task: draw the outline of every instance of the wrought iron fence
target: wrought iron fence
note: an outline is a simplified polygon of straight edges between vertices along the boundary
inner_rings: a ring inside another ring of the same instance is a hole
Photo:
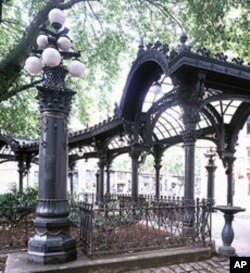
[[[84,202],[79,203],[80,223],[80,240],[82,241],[85,252],[89,255],[99,255],[153,249],[157,249],[180,246],[191,244],[201,243],[204,245],[211,240],[211,205],[204,200],[197,199],[195,203],[188,203],[181,199],[167,199],[165,203],[160,200],[151,200],[151,202],[145,202],[136,207],[128,206],[120,206],[119,200],[108,202],[101,208],[95,208],[94,205]]]
[[[119,206],[122,207],[127,207],[131,206],[132,202],[132,198],[130,194],[115,194],[117,193],[106,194],[101,198],[97,195],[93,193],[82,193],[77,196],[77,201],[83,202],[95,205],[100,204],[99,200],[102,199],[102,202],[104,205],[112,201],[119,201]],[[137,197],[136,204],[138,206],[146,204],[144,203],[150,204],[154,202],[168,203],[169,202],[178,202],[183,201],[183,199],[179,197],[163,196],[157,197],[154,195],[140,195]]]

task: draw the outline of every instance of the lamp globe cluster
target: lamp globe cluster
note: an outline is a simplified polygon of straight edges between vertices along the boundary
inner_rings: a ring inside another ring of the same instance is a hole
[[[41,32],[36,41],[39,49],[34,52],[41,53],[41,59],[36,55],[34,54],[28,58],[25,63],[25,69],[31,74],[36,75],[41,73],[44,66],[52,67],[56,67],[62,64],[62,60],[65,58],[75,58],[67,65],[66,69],[71,76],[76,77],[81,77],[84,72],[84,67],[82,63],[76,57],[76,53],[71,49],[72,44],[70,38],[67,36],[68,30],[67,28],[62,28],[65,22],[65,17],[62,10],[55,8],[49,12],[48,17],[50,23],[55,30],[55,32],[47,30],[43,27]]]

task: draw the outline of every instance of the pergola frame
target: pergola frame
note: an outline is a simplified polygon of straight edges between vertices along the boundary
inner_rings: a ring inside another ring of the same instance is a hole
[[[170,52],[168,45],[163,45],[159,42],[147,45],[140,44],[137,57],[132,66],[127,79],[120,105],[115,108],[113,116],[94,126],[69,134],[69,166],[74,167],[74,162],[82,158],[98,158],[100,169],[98,187],[99,202],[103,201],[104,187],[104,167],[109,172],[113,159],[120,154],[128,153],[131,157],[132,165],[132,198],[135,202],[138,195],[138,164],[145,152],[152,154],[155,158],[156,180],[156,196],[160,196],[159,181],[162,155],[166,149],[178,143],[183,142],[185,151],[185,190],[184,197],[187,202],[194,200],[194,163],[195,143],[197,139],[204,139],[209,140],[216,144],[218,153],[226,169],[228,180],[227,203],[233,204],[232,185],[232,174],[236,141],[240,131],[247,120],[250,113],[250,70],[248,66],[242,65],[242,61],[238,58],[231,62],[227,62],[223,53],[218,54],[214,57],[210,57],[208,51],[203,48],[194,53],[186,43],[187,38],[184,34],[180,39],[181,43],[177,49]],[[0,135],[0,147],[9,146],[14,153],[8,154],[1,153],[0,157],[4,160],[15,160],[19,162],[19,173],[21,178],[31,162],[37,162],[39,141],[27,142]],[[173,87],[171,91],[167,92],[152,104],[146,112],[142,110],[145,99],[152,85],[157,82],[163,77],[171,78]],[[76,151],[80,149],[84,150],[83,156],[79,156]],[[22,177],[19,184],[22,191]],[[176,116],[179,110],[182,116]],[[127,139],[127,144],[120,140]],[[109,185],[107,185],[107,193],[109,193]],[[228,117],[230,122],[225,122]],[[203,121],[203,126],[198,125]],[[177,128],[172,124],[178,124]]]

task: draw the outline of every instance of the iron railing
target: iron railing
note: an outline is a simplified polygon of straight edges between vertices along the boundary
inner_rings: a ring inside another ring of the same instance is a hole
[[[186,202],[182,199],[178,198],[174,199],[167,198],[167,202],[163,202],[158,200],[151,200],[151,202],[145,202],[139,206],[120,206],[119,200],[112,202],[108,202],[100,208],[95,207],[94,204],[83,202],[79,203],[80,225],[80,239],[87,254],[91,256],[136,251],[182,246],[199,243],[205,245],[211,241],[211,207],[209,203],[204,200],[197,199],[195,203]]]

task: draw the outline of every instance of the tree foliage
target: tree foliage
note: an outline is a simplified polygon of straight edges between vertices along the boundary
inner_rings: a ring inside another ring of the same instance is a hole
[[[0,102],[1,130],[8,134],[21,134],[25,136],[35,136],[38,131],[38,112],[34,110],[35,101],[33,92],[28,91],[37,84],[38,78],[32,78],[24,72],[23,65],[30,51],[30,46],[35,46],[35,41],[39,31],[39,25],[46,22],[46,18],[49,11],[58,4],[65,10],[71,37],[74,42],[74,49],[80,51],[86,67],[85,76],[80,81],[68,80],[68,86],[77,91],[77,95],[74,100],[72,115],[84,124],[106,117],[107,113],[112,111],[115,93],[121,94],[121,87],[114,87],[118,78],[124,77],[123,72],[125,67],[129,66],[135,57],[137,45],[140,37],[144,36],[146,41],[154,41],[158,39],[165,43],[177,45],[179,34],[184,31],[187,33],[193,46],[204,46],[215,52],[222,51],[233,57],[241,56],[248,63],[249,34],[248,36],[250,17],[250,1],[225,0],[217,1],[189,0],[129,0],[125,1],[115,0],[88,1],[84,0],[50,0],[44,1],[28,0],[12,1],[3,1],[3,12],[0,27]]]

